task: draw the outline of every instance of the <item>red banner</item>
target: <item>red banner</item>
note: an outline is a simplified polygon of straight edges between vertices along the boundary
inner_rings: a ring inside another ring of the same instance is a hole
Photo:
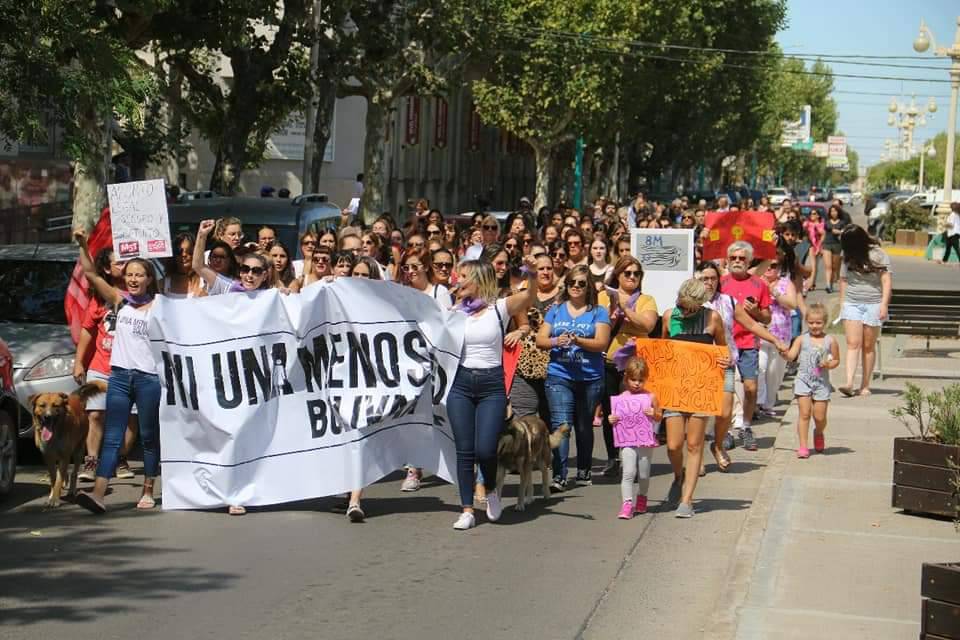
[[[776,259],[775,222],[774,213],[755,211],[739,211],[735,212],[707,212],[705,223],[708,233],[703,244],[703,260],[725,259],[727,249],[733,242],[742,240],[748,242],[753,246],[754,258],[761,259]]]
[[[64,301],[64,308],[67,321],[74,344],[79,341],[80,334],[84,312],[92,296],[89,285],[78,260],[71,275]],[[103,209],[100,218],[88,237],[88,248],[91,258],[95,259],[97,254],[101,249],[112,246],[112,231],[109,207]]]
[[[448,137],[448,103],[443,97],[436,97],[436,103],[434,129],[434,146],[438,148],[443,148],[447,145]]]
[[[405,144],[409,146],[415,145],[419,143],[420,129],[420,100],[419,96],[408,96],[406,99],[406,115],[405,138]]]
[[[479,150],[480,142],[481,120],[476,108],[472,105],[468,123],[469,127],[468,136],[468,146],[469,150],[475,151]]]

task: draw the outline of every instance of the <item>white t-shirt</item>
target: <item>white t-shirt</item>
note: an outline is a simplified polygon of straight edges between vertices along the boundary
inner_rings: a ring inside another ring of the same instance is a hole
[[[956,212],[951,212],[947,219],[947,233],[949,237],[960,235],[960,215]]]
[[[461,366],[473,369],[488,369],[502,366],[503,338],[506,327],[509,322],[505,299],[498,299],[495,307],[492,305],[482,312],[468,316],[466,320],[465,336],[461,360]]]
[[[156,374],[156,366],[150,345],[148,331],[151,306],[136,308],[129,304],[125,304],[118,311],[110,362],[111,366],[131,370],[136,370],[150,374]]]
[[[447,287],[442,284],[433,284],[427,292],[435,300],[444,308],[449,308],[452,303],[452,298]]]

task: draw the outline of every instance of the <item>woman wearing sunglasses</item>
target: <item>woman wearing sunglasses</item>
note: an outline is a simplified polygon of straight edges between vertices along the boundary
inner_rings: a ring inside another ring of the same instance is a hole
[[[449,290],[445,285],[435,282],[432,273],[432,255],[424,249],[408,248],[400,260],[400,282],[428,295],[446,309],[451,303],[451,296]]]
[[[618,395],[621,391],[622,375],[616,364],[616,356],[622,349],[629,349],[629,344],[639,338],[646,338],[655,326],[659,316],[655,300],[650,296],[642,293],[643,269],[638,259],[629,254],[618,259],[610,274],[609,285],[598,296],[598,303],[608,309],[612,325],[610,342],[607,349],[604,368],[603,419],[603,434],[608,459],[603,471],[604,476],[616,475],[619,465],[619,456],[614,444],[612,426],[609,422],[611,396]]]
[[[433,280],[435,284],[441,285],[449,289],[451,285],[451,279],[455,264],[454,253],[444,248],[432,252],[431,257]]]
[[[592,485],[593,415],[602,393],[604,374],[604,351],[610,342],[610,320],[608,310],[597,303],[596,289],[592,285],[589,268],[584,265],[577,265],[565,276],[565,288],[558,301],[546,314],[537,336],[537,347],[551,350],[545,387],[550,410],[551,432],[565,424],[573,426],[577,445],[577,484]],[[562,491],[567,487],[569,440],[565,438],[554,455],[552,488]]]
[[[317,235],[312,231],[307,231],[300,236],[300,251],[302,258],[292,261],[295,276],[299,280],[303,276],[305,260],[309,259],[317,245]]]
[[[783,344],[790,344],[792,329],[792,311],[798,307],[797,290],[794,284],[796,267],[793,249],[781,240],[778,247],[776,260],[768,262],[764,273],[758,274],[769,288],[771,300],[771,320],[768,324],[769,331]],[[763,341],[760,346],[757,413],[770,417],[776,417],[774,407],[778,399],[778,392],[785,376],[786,360],[781,356],[774,343]]]
[[[547,245],[549,255],[553,261],[555,276],[558,281],[562,282],[568,270],[568,259],[569,255],[565,241],[561,240],[557,240]]]
[[[487,245],[496,243],[499,241],[500,231],[500,226],[498,221],[494,215],[487,215],[482,219],[480,227],[482,234],[482,244]]]
[[[326,246],[322,245],[316,248],[310,258],[306,260],[304,268],[304,274],[300,281],[300,289],[301,291],[311,284],[325,280],[332,276],[331,259],[333,254]]]

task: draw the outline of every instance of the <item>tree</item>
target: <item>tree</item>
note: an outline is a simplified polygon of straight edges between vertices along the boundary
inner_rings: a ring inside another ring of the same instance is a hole
[[[262,162],[268,139],[308,97],[310,84],[308,49],[312,35],[309,0],[180,0],[177,14],[168,14],[155,21],[152,28],[164,67],[174,69],[183,79],[183,92],[174,91],[168,83],[166,96],[210,144],[216,158],[209,189],[232,195],[237,192],[242,172]],[[223,79],[224,61],[228,64],[231,75],[228,81]]]
[[[486,75],[471,85],[477,111],[484,122],[513,133],[532,147],[536,158],[536,208],[544,206],[552,194],[551,182],[558,148],[586,132],[609,127],[608,117],[616,106],[627,39],[636,20],[638,3],[607,0],[588,2],[581,0],[497,0],[490,4],[495,8],[497,28],[486,61]]]
[[[105,187],[109,153],[111,123],[115,119],[136,125],[142,121],[141,107],[155,91],[155,84],[136,61],[134,51],[145,43],[144,26],[153,12],[161,10],[170,3],[160,0],[136,3],[101,0],[83,3],[66,0],[0,0],[0,136],[13,140],[44,142],[52,124],[63,131],[64,151],[73,160],[74,176],[73,214],[75,226],[91,228],[105,202]]]

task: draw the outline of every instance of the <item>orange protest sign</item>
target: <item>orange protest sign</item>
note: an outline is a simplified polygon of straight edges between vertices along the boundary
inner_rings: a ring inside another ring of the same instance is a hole
[[[637,355],[646,362],[649,373],[646,388],[655,393],[662,407],[679,411],[720,416],[723,396],[724,370],[717,361],[722,357],[729,357],[729,348],[676,340],[642,338],[636,340]]]
[[[703,243],[703,260],[725,259],[728,246],[738,240],[748,241],[753,247],[755,259],[776,259],[775,220],[773,213],[756,211],[738,211],[736,212],[708,212],[705,219],[707,235]]]

